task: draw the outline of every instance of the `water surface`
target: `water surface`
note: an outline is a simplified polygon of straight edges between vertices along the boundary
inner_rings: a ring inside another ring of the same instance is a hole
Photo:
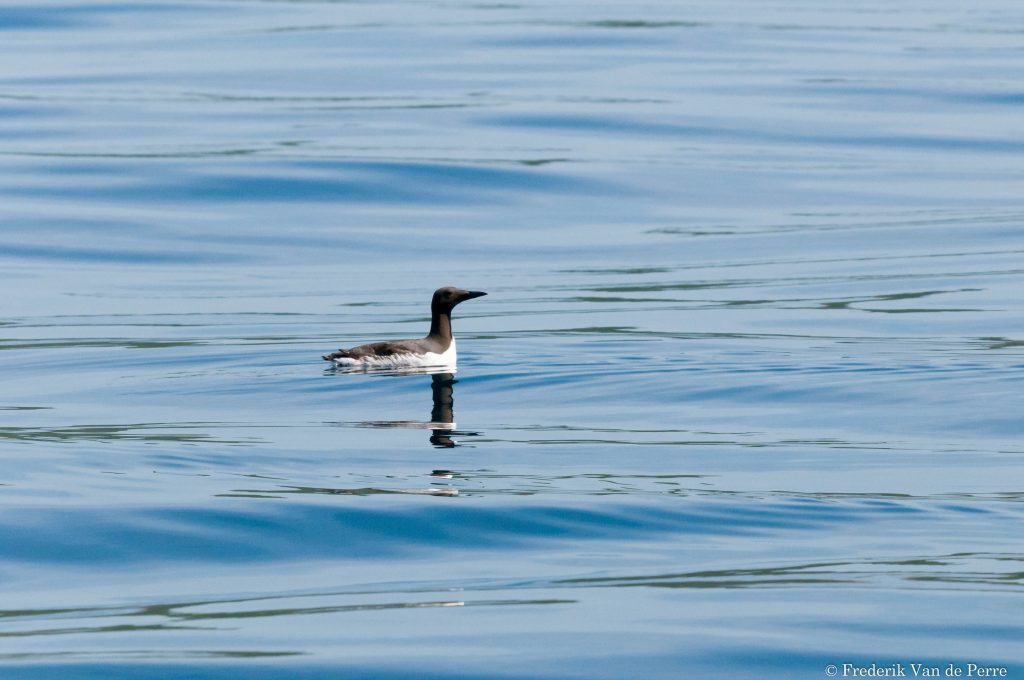
[[[722,3],[192,2],[105,4],[11,2],[0,14],[0,283],[5,293],[0,326],[0,673],[5,678],[422,678],[824,677],[827,664],[988,664],[1021,674],[1022,504],[1024,321],[1020,12],[1004,3]],[[430,291],[443,284],[489,291],[455,311],[461,365],[456,376],[355,374],[329,369],[318,356],[338,347],[426,332]]]

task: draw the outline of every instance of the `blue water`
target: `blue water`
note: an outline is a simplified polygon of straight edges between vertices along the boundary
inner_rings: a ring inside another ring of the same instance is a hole
[[[828,664],[941,666],[990,665],[1022,677],[1024,381],[1023,13],[1010,2],[574,3],[187,1],[136,4],[13,0],[0,9],[0,660],[0,678],[94,679],[517,678],[825,678]],[[489,292],[455,310],[460,362],[456,376],[356,374],[330,370],[319,356],[338,347],[426,333],[430,291],[447,284]]]

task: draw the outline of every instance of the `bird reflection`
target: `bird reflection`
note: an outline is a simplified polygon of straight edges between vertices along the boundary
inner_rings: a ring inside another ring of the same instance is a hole
[[[437,448],[453,448],[461,445],[451,436],[478,436],[478,432],[458,431],[454,419],[454,385],[458,382],[452,372],[433,372],[431,376],[432,408],[429,421],[365,421],[357,424],[361,427],[390,428],[419,428],[432,430],[428,441]],[[408,375],[411,371],[403,371],[402,375]]]
[[[457,381],[452,373],[440,373],[432,375],[432,387],[433,407],[431,413],[431,423],[443,426],[432,430],[433,434],[428,440],[437,447],[453,448],[458,444],[449,436],[455,427],[453,407],[454,403],[454,385]]]

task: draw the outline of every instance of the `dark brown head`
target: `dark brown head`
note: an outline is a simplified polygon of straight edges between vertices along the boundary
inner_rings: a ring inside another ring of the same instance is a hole
[[[470,291],[453,287],[444,287],[436,290],[433,296],[431,304],[432,312],[450,314],[451,310],[458,304],[464,301],[485,295],[485,292],[477,291]]]

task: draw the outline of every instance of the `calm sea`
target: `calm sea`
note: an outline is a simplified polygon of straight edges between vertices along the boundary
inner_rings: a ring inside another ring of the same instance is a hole
[[[94,680],[796,678],[850,677],[856,668],[996,668],[1024,679],[1024,74],[1024,8],[1002,0],[593,2],[175,0],[130,2],[8,0],[0,10],[0,678]],[[456,376],[332,372],[319,355],[343,346],[426,333],[430,292],[445,284],[489,292],[455,310],[461,362]]]

